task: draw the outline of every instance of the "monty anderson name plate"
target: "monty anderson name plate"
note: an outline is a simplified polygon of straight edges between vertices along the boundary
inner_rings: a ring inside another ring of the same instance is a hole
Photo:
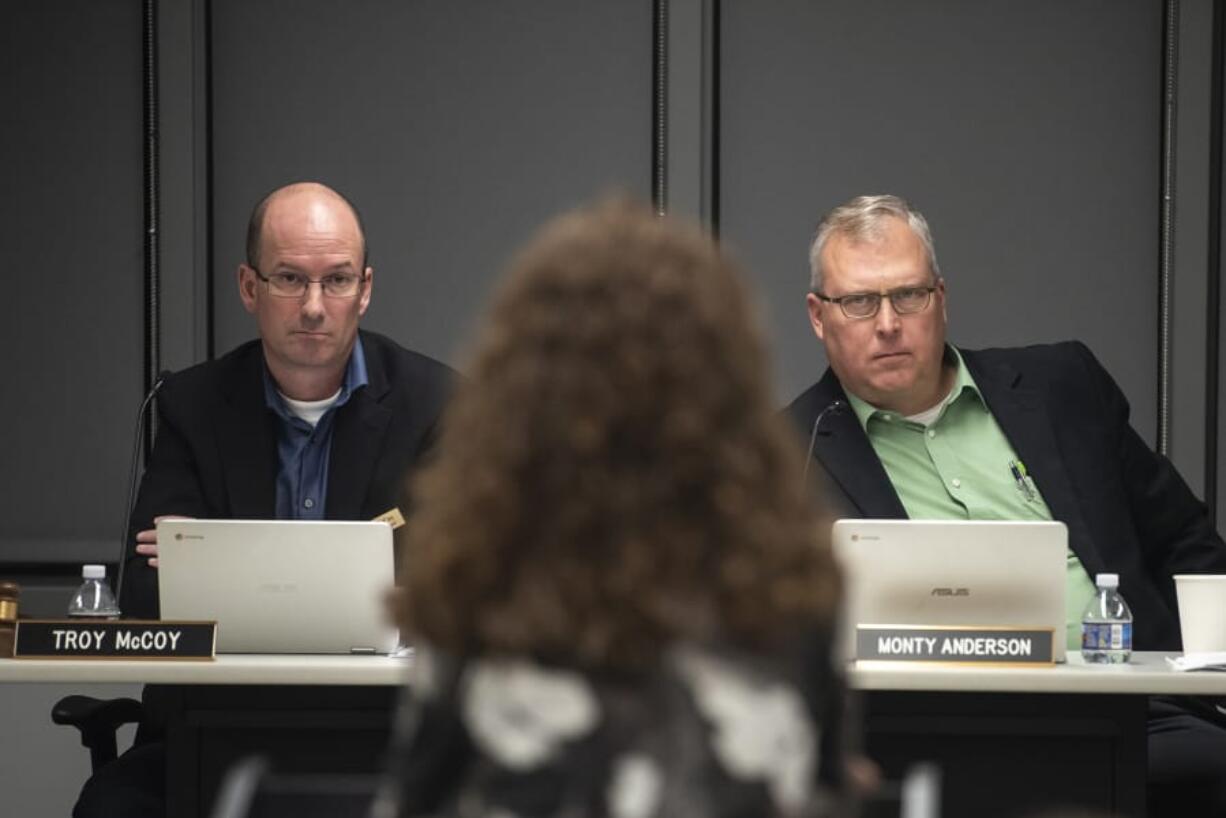
[[[967,664],[1050,664],[1054,663],[1053,642],[1053,628],[861,625],[856,628],[856,658],[861,661],[932,662]]]

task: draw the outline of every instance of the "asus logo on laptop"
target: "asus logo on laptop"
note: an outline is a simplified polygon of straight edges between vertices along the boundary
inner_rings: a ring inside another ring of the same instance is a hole
[[[970,595],[970,589],[965,587],[952,588],[948,587],[934,587],[930,593],[930,596],[945,597],[966,597]]]

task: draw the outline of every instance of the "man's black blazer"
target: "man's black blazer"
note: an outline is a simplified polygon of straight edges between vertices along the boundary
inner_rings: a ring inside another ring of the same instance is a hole
[[[1055,519],[1067,524],[1071,548],[1091,576],[1103,571],[1120,574],[1121,592],[1134,612],[1134,647],[1139,650],[1179,650],[1180,638],[1173,575],[1179,573],[1226,573],[1226,545],[1210,523],[1205,506],[1196,498],[1166,458],[1153,452],[1129,425],[1129,406],[1117,384],[1082,343],[1069,342],[1060,344],[960,352],[993,415],[1038,486]],[[787,408],[808,442],[820,413],[825,412],[813,438],[813,474],[824,470],[824,493],[838,516],[869,518],[905,518],[906,512],[833,372],[829,371]]]
[[[157,574],[135,553],[135,532],[151,527],[154,516],[170,514],[219,519],[274,519],[277,465],[277,416],[265,406],[262,343],[254,339],[217,360],[200,364],[169,377],[158,395],[158,425],[156,438],[130,521],[126,571],[120,606],[126,616],[154,617],[158,615]],[[453,372],[445,365],[402,347],[382,335],[361,331],[369,385],[356,391],[336,413],[329,467],[325,517],[329,519],[370,519],[398,504],[407,470],[431,447],[438,420],[449,393]]]

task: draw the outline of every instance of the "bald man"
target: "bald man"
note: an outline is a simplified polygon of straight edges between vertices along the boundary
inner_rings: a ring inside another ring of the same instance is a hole
[[[163,516],[258,519],[370,519],[394,507],[405,474],[430,446],[453,372],[443,365],[358,327],[371,301],[374,272],[367,262],[365,237],[357,210],[338,192],[318,183],[297,183],[275,190],[255,205],[247,228],[246,260],[237,269],[238,296],[256,322],[259,336],[221,357],[168,377],[159,395],[157,435],[130,522],[131,542],[120,606],[126,617],[158,617],[156,520]],[[162,818],[165,813],[165,756],[161,736],[167,705],[159,688],[151,686],[144,693],[145,714],[134,747],[90,777],[74,809],[75,818],[118,815]]]
[[[248,225],[246,261],[237,267],[237,287],[243,307],[254,316],[260,337],[219,358],[169,377],[160,393],[158,433],[131,520],[134,547],[128,556],[120,606],[126,616],[158,616],[156,520],[163,516],[260,519],[370,519],[394,507],[403,476],[428,447],[453,374],[447,367],[358,326],[372,299],[374,271],[367,263],[365,237],[357,210],[337,192],[318,183],[298,183],[276,189],[255,206]]]

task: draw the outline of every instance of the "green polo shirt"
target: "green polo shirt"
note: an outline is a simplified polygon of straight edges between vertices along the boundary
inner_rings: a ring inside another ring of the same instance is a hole
[[[946,363],[957,363],[953,388],[935,411],[908,418],[891,411],[879,409],[849,393],[848,401],[883,465],[910,519],[1052,520],[1051,513],[1037,486],[1027,478],[1024,489],[1014,477],[1009,464],[1021,462],[994,418],[956,348],[947,345]],[[1067,559],[1066,616],[1068,648],[1079,649],[1081,615],[1097,589],[1079,560],[1070,549]]]

